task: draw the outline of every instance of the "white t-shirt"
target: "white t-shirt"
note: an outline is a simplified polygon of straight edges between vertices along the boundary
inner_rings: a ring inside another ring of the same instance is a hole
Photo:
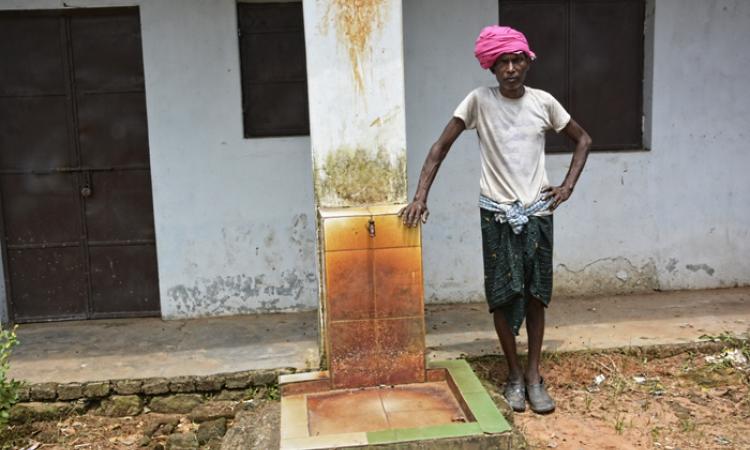
[[[481,169],[480,190],[481,194],[499,203],[513,203],[520,200],[526,208],[538,199],[543,189],[549,186],[545,165],[545,132],[550,129],[560,132],[570,122],[570,115],[553,96],[542,90],[526,87],[524,95],[517,99],[505,98],[500,92],[499,86],[477,88],[463,100],[454,112],[454,116],[463,120],[467,129],[476,129],[479,137],[481,153]]]

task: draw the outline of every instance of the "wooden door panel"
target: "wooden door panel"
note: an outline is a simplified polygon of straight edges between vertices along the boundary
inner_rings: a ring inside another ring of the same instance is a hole
[[[143,89],[143,67],[139,16],[137,11],[109,13],[103,10],[97,14],[85,16],[72,17],[70,24],[73,54],[75,59],[75,79],[79,93],[84,95],[93,92],[119,92]]]
[[[58,319],[78,319],[87,317],[87,299],[86,262],[81,247],[69,247],[67,248],[8,250],[10,280],[11,281],[15,320],[20,322]]]
[[[67,89],[66,85],[63,22],[59,17],[41,17],[33,16],[27,17],[11,13],[0,16],[0,96],[17,95],[48,95],[52,94],[65,95]]]
[[[159,302],[155,246],[151,245],[127,245],[129,246],[98,247],[90,246],[90,259],[92,278],[92,317],[100,317],[149,316],[158,314],[160,309]]]
[[[0,169],[9,170],[41,170],[74,165],[74,152],[70,147],[67,119],[70,106],[69,101],[63,96],[45,96],[43,97],[0,97],[0,153]]]
[[[86,206],[85,210],[89,241],[93,243],[100,241],[119,241],[124,244],[133,240],[146,240],[153,241],[155,237],[152,209],[152,194],[150,186],[150,174],[144,170],[124,170],[94,172],[91,177],[91,196],[86,199]]]
[[[149,153],[147,127],[145,98],[143,93],[113,93],[113,94],[80,95],[78,102],[78,123],[82,166],[98,168],[129,166],[149,167]]]
[[[77,174],[64,173],[34,175],[26,174],[0,175],[3,203],[5,237],[9,246],[25,245],[52,246],[62,243],[79,242],[81,238],[81,220],[78,196],[78,187]]]

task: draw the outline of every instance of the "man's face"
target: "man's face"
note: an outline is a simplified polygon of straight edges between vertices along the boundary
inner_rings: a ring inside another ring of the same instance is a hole
[[[515,90],[520,88],[524,83],[526,75],[530,66],[529,60],[525,53],[505,53],[498,58],[492,68],[492,70],[501,87],[506,90]]]

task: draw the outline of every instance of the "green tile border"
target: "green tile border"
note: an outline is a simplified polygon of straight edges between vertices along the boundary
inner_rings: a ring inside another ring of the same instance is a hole
[[[454,381],[466,403],[477,421],[483,432],[488,433],[500,433],[510,431],[511,427],[497,408],[497,407],[469,365],[465,360],[453,360],[449,361],[434,361],[430,363],[430,368],[446,368]]]
[[[376,431],[367,433],[368,444],[382,444],[411,441],[450,438],[477,435],[485,433],[503,433],[511,430],[510,426],[498,409],[489,395],[469,365],[465,360],[451,360],[447,361],[434,361],[429,364],[430,368],[446,368],[477,422],[449,424],[427,427]]]
[[[483,431],[477,422],[474,423],[459,423],[417,428],[399,429],[367,432],[368,444],[384,444],[388,443],[449,438],[483,434]]]

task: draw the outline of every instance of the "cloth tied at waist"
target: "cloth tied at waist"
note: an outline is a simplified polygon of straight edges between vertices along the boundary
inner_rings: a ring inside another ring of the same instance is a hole
[[[509,223],[514,234],[520,234],[532,215],[538,212],[546,210],[553,202],[552,198],[546,199],[540,198],[531,205],[525,208],[521,202],[517,201],[511,204],[501,204],[480,194],[479,205],[480,208],[497,213],[493,216],[497,222],[504,223]]]

